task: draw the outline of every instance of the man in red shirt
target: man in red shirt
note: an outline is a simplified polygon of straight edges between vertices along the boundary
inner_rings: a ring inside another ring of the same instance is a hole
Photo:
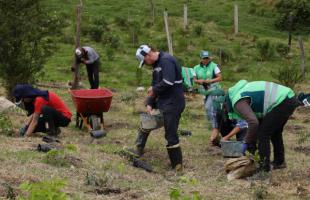
[[[28,105],[28,112],[29,118],[25,126],[21,129],[20,134],[22,135],[31,136],[35,132],[46,132],[50,135],[57,136],[60,132],[59,127],[66,127],[71,121],[72,114],[64,103],[55,93],[34,88],[30,85],[26,84],[20,84],[15,87],[13,91],[13,95],[17,104],[23,103]]]

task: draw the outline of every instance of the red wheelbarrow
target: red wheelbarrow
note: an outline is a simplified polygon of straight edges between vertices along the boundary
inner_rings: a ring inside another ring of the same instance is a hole
[[[74,90],[70,90],[71,96],[74,104],[76,108],[76,127],[82,130],[83,122],[90,131],[91,136],[95,137],[99,137],[105,135],[104,129],[104,122],[103,113],[108,112],[111,104],[113,95],[111,91],[107,89],[104,88],[100,89],[90,89]]]

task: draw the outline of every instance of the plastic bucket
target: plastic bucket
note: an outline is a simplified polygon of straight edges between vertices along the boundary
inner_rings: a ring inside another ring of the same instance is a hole
[[[239,157],[243,156],[242,151],[242,142],[238,141],[221,141],[221,145],[222,153],[224,157]]]
[[[160,114],[155,115],[151,115],[146,113],[141,113],[140,115],[141,127],[142,129],[149,130],[153,130],[159,128],[163,126],[163,116]]]

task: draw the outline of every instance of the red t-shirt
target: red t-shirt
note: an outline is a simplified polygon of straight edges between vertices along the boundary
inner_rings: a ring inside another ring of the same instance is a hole
[[[62,100],[54,93],[49,91],[48,93],[49,95],[49,99],[47,102],[44,98],[40,97],[36,97],[34,104],[34,112],[38,114],[41,114],[41,110],[44,105],[49,106],[53,108],[59,112],[63,114],[63,116],[64,116],[71,120],[72,114]]]

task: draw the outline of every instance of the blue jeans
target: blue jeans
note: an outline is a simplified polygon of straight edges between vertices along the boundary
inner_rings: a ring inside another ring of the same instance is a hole
[[[218,128],[218,124],[216,118],[216,112],[213,105],[213,101],[219,97],[215,96],[213,96],[209,95],[205,97],[204,102],[205,109],[207,116],[208,119],[211,123],[213,129]]]

